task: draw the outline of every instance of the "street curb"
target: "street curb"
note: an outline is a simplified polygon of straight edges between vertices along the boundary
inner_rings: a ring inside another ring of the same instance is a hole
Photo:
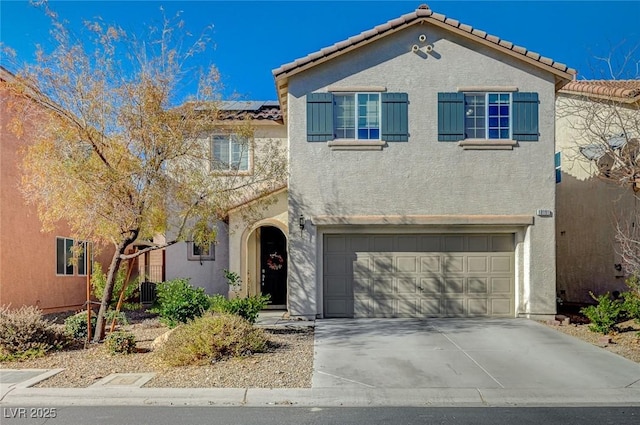
[[[465,388],[455,389],[447,388],[403,389],[351,389],[317,388],[283,389],[238,388],[101,388],[15,388],[8,393],[0,405],[27,406],[194,406],[240,406],[263,407],[267,406],[318,407],[365,407],[369,406],[436,407],[463,406],[467,407],[566,406],[572,405],[577,406],[640,406],[640,388],[611,389],[607,388],[589,390],[588,395],[579,389],[558,389],[554,390],[534,389],[487,389]]]

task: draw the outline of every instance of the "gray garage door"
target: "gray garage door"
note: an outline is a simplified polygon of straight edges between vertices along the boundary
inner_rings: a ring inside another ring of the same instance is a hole
[[[324,317],[436,317],[459,316],[514,316],[514,234],[444,235],[368,235],[326,234],[324,238],[323,262]]]

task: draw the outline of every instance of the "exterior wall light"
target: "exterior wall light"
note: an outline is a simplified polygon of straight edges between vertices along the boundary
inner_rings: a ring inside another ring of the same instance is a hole
[[[305,226],[305,217],[301,214],[300,213],[299,220],[299,226],[301,231],[304,230]]]

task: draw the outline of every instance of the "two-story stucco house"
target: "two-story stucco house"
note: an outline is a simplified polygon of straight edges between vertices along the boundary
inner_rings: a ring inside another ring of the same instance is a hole
[[[268,202],[256,217],[243,214],[245,206],[259,200],[252,200],[231,210],[215,248],[218,265],[188,259],[188,245],[174,245],[167,253],[167,277],[192,276],[193,282],[213,292],[227,292],[221,270],[227,267],[243,279],[237,295],[271,294],[274,306],[286,307],[292,317],[424,317],[453,316],[546,317],[556,314],[555,109],[556,93],[576,75],[567,66],[420,6],[417,10],[273,70],[282,118],[257,122],[256,147],[265,129],[288,145],[288,185],[262,197]],[[179,264],[169,271],[177,255]]]
[[[554,121],[556,92],[576,75],[567,66],[420,6],[417,10],[283,66],[273,71],[287,129],[289,148],[288,217],[288,307],[291,315],[311,317],[550,316],[556,313]]]

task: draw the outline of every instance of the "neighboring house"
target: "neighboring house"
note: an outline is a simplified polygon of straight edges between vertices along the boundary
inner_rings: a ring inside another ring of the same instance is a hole
[[[637,195],[630,187],[624,188],[598,177],[599,167],[610,166],[606,149],[627,149],[626,145],[618,143],[620,132],[638,132],[637,118],[640,113],[640,80],[626,81],[573,81],[560,90],[557,101],[556,140],[558,161],[556,165],[560,173],[558,177],[556,209],[557,281],[558,296],[565,302],[594,302],[588,292],[598,295],[610,292],[626,290],[625,275],[622,267],[619,247],[615,241],[616,225],[639,216]],[[628,128],[622,129],[617,118],[606,116],[615,111],[618,118],[627,114],[635,114],[635,125],[630,125],[632,119],[621,118]],[[628,134],[630,141],[639,138],[640,134]],[[585,124],[592,128],[587,131]]]
[[[20,164],[22,160],[22,151],[30,142],[30,135],[34,127],[38,125],[38,116],[26,117],[17,117],[10,105],[15,102],[33,101],[15,97],[6,86],[16,78],[12,74],[0,66],[0,305],[8,305],[12,308],[18,308],[24,305],[36,306],[47,312],[65,311],[82,307],[86,300],[87,263],[86,246],[83,242],[71,240],[69,228],[62,223],[52,232],[44,233],[35,206],[27,206],[19,189],[21,179]],[[83,243],[82,251],[74,266],[69,260],[74,255],[71,249],[75,242]],[[17,137],[11,129],[16,127],[16,120],[20,120],[23,126],[21,137]],[[101,260],[105,265],[109,262],[101,257],[94,257]]]
[[[554,121],[556,92],[574,78],[575,72],[564,65],[420,6],[417,10],[273,70],[289,140],[288,228],[288,260],[287,306],[291,316],[320,317],[383,317],[482,316],[547,318],[556,314]]]
[[[234,295],[270,294],[273,308],[286,308],[287,244],[288,227],[285,184],[281,183],[264,190],[239,191],[243,194],[231,203],[226,220],[217,223],[217,242],[203,249],[189,241],[175,244],[166,248],[165,261],[165,279],[189,278],[192,284],[204,288],[210,294],[218,293],[227,295],[230,289],[224,274],[225,268],[234,271],[241,277],[243,284]],[[286,151],[286,132],[278,102],[250,101],[223,102],[219,107],[222,124],[221,129],[209,135],[207,142],[211,144],[212,171],[224,175],[227,170],[231,179],[250,179],[261,172],[260,168]],[[243,141],[233,129],[249,121],[253,131],[253,140]],[[283,260],[272,268],[267,267],[265,255],[273,261],[276,257]],[[255,193],[260,193],[256,200]]]

